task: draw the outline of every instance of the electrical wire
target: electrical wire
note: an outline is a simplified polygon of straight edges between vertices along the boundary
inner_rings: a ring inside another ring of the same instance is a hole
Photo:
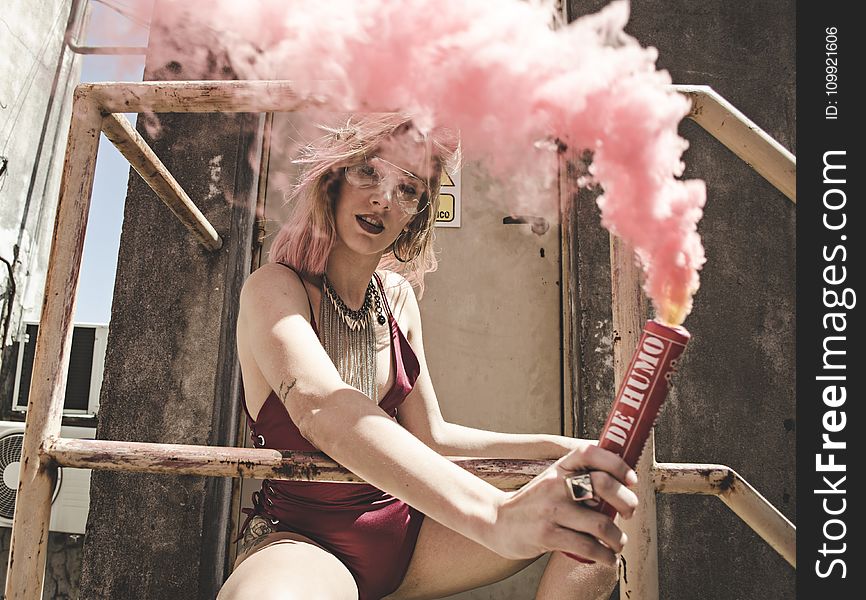
[[[2,333],[0,333],[0,350],[4,347],[9,331],[11,325],[13,304],[16,294],[16,283],[14,277],[14,271],[12,263],[0,256],[0,262],[6,265],[8,273],[8,281],[6,305],[4,313],[2,316]]]
[[[4,189],[6,180],[8,161],[9,163],[7,156],[0,156],[0,193]]]

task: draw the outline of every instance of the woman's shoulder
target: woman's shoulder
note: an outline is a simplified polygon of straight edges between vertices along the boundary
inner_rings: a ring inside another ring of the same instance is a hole
[[[286,265],[279,263],[266,263],[251,273],[244,283],[241,292],[241,308],[242,312],[245,306],[260,305],[264,302],[271,303],[275,301],[287,308],[296,308],[299,312],[306,313],[308,306],[307,293],[301,275]]]
[[[393,299],[392,305],[397,302],[403,303],[410,299],[414,301],[415,297],[414,289],[405,277],[399,273],[386,269],[377,269],[376,273],[382,281],[382,286],[389,299],[389,301]]]
[[[377,273],[382,281],[382,286],[391,310],[406,327],[411,329],[420,318],[420,311],[414,289],[404,276],[396,272],[385,269],[378,269]]]
[[[297,271],[282,263],[269,262],[259,267],[248,276],[244,284],[244,288],[255,288],[282,287],[287,285],[293,287],[298,286],[302,286],[302,276]]]
[[[383,286],[387,289],[406,290],[412,290],[411,285],[405,277],[399,273],[386,269],[377,269],[376,273],[382,281]]]

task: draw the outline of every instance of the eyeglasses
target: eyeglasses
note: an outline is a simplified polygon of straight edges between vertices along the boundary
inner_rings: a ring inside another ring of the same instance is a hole
[[[406,215],[416,215],[426,209],[429,203],[429,190],[427,184],[418,176],[379,157],[372,157],[361,163],[345,167],[344,172],[345,181],[354,187],[361,189],[384,187],[386,199],[396,202]]]

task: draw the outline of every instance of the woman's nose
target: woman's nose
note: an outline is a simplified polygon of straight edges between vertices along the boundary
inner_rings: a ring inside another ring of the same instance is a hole
[[[398,183],[397,179],[391,171],[385,173],[374,190],[373,197],[374,201],[379,198],[386,200],[388,207],[392,202],[395,189]]]
[[[393,187],[380,184],[378,187],[376,187],[370,197],[371,202],[375,205],[382,205],[389,208],[393,199]]]

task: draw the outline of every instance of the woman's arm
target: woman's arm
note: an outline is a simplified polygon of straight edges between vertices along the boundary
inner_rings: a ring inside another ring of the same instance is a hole
[[[595,444],[595,441],[572,438],[548,434],[503,433],[468,427],[444,421],[441,432],[434,449],[445,456],[457,456],[489,458],[540,459],[559,459],[575,449]]]
[[[420,311],[416,298],[409,284],[396,275],[390,273],[387,281],[393,287],[400,287],[391,302],[399,312],[400,321],[420,363],[421,372],[412,392],[398,409],[398,422],[437,452],[445,456],[460,456],[486,458],[540,459],[559,459],[573,450],[591,445],[597,442],[548,434],[529,434],[503,433],[473,428],[444,421],[425,359]]]
[[[496,519],[496,507],[506,499],[502,492],[438,455],[397,424],[364,394],[343,382],[307,319],[308,305],[304,285],[293,272],[277,265],[266,265],[251,275],[242,289],[238,325],[254,343],[250,346],[255,364],[272,389],[276,391],[304,437],[336,461],[372,484],[399,497],[435,519],[482,543],[489,543],[489,529]]]
[[[571,453],[516,493],[504,493],[442,457],[393,420],[364,394],[343,383],[307,320],[307,298],[302,282],[290,271],[275,265],[261,268],[249,277],[242,292],[238,325],[257,343],[251,345],[255,365],[282,401],[304,437],[329,456],[371,484],[402,499],[435,520],[508,558],[533,557],[550,550],[562,550],[612,565],[626,538],[606,516],[574,504],[566,495],[560,478],[567,470],[593,469],[593,483],[600,496],[626,515],[630,515],[638,501],[624,486],[630,470],[618,457],[597,447]]]

